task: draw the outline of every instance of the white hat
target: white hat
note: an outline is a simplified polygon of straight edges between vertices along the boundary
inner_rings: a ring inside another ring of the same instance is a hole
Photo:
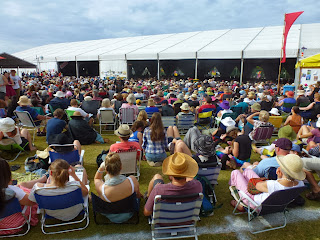
[[[270,112],[269,110],[269,113],[275,115],[279,116],[280,114],[278,109],[276,108],[272,108]]]
[[[64,98],[65,97],[65,93],[64,93],[61,91],[57,91],[57,93],[53,96],[60,98]]]
[[[4,118],[1,118],[0,121],[0,131],[4,133],[6,133],[14,131],[15,127],[15,121],[12,119],[8,117]]]
[[[180,106],[181,110],[186,110],[186,111],[190,110],[190,108],[189,104],[185,102],[186,103],[184,103]]]
[[[316,123],[316,127],[319,128],[320,128],[320,117]]]
[[[235,122],[231,117],[227,117],[222,120],[221,121],[222,124],[227,127],[230,126],[235,126],[236,123]]]
[[[86,96],[84,99],[84,101],[92,101],[92,97],[90,96]]]

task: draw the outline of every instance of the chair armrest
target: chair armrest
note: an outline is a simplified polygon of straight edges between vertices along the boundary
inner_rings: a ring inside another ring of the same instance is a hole
[[[85,151],[86,150],[81,150],[80,158],[80,162],[82,166],[83,164],[83,159]]]
[[[243,198],[247,199],[249,203],[256,207],[257,207],[261,206],[258,204],[244,192],[240,190],[238,190],[240,196],[240,200],[244,199]]]

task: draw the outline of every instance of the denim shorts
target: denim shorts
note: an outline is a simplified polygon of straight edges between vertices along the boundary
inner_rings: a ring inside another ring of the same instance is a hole
[[[158,162],[162,162],[167,156],[166,152],[158,154],[146,153],[145,152],[146,159],[149,161]]]

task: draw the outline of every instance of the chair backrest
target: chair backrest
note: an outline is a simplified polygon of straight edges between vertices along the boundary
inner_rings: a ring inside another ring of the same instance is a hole
[[[51,148],[58,147],[60,151],[59,152],[55,151],[49,151],[49,157],[51,162],[55,161],[57,159],[62,159],[66,161],[70,164],[81,161],[80,160],[80,156],[78,150],[74,149],[71,151],[70,150],[71,147],[75,148],[73,144],[62,144],[64,145],[56,144],[51,144],[49,147]],[[66,150],[67,151],[63,151],[64,147]]]
[[[255,133],[252,138],[253,138],[253,140],[257,141],[266,140],[271,138],[274,130],[274,127],[272,126],[261,126],[256,129]]]
[[[202,203],[203,195],[201,192],[196,194],[184,195],[171,196],[173,195],[159,195],[155,196],[153,211],[152,218],[152,224],[167,224],[178,225],[179,223],[183,223],[191,221],[196,222],[199,218],[199,214]]]
[[[133,174],[137,173],[137,159],[138,153],[140,158],[141,156],[141,151],[139,150],[133,150],[135,151],[117,152],[119,154],[122,165],[121,174]]]
[[[272,213],[284,211],[288,204],[290,203],[302,193],[306,188],[307,187],[293,187],[295,188],[291,188],[283,190],[273,192],[268,198],[263,201],[261,205],[262,207],[261,212],[260,210],[260,215],[264,215]]]
[[[10,216],[16,213],[22,212],[22,209],[18,199],[14,197],[15,198],[13,198],[9,200],[5,203],[5,207],[0,213],[0,219]]]
[[[93,114],[95,117],[97,114],[97,112],[100,106],[100,101],[96,100],[92,100],[94,101],[83,101],[81,107],[85,112]]]
[[[283,120],[283,117],[281,116],[270,116],[269,118],[269,122],[276,128],[280,128],[282,124]]]
[[[42,107],[30,107],[35,110],[36,110],[39,115],[45,115]]]
[[[6,113],[5,108],[0,108],[0,116],[1,118],[5,118],[6,117]]]
[[[181,108],[180,108],[182,105],[182,103],[175,103],[173,109],[174,107],[174,112],[176,116],[179,112],[181,112]]]
[[[180,115],[178,119],[177,126],[178,124],[178,129],[188,129],[193,127],[194,126],[195,116],[192,114],[182,114],[184,115]]]
[[[73,119],[70,117],[73,116],[73,115],[75,111],[73,110],[69,110],[65,109],[65,112],[69,120]]]
[[[112,110],[100,110],[100,114],[99,119],[100,124],[103,124],[114,123],[114,119],[113,112]]]
[[[213,185],[217,185],[218,183],[218,177],[221,169],[221,165],[219,164],[215,165],[217,166],[209,167],[200,167],[199,165],[199,169],[197,175],[199,176],[206,177],[211,184]]]
[[[161,117],[164,128],[168,128],[170,126],[175,126],[176,124],[176,120],[175,116],[163,116]]]
[[[14,111],[15,114],[19,120],[22,125],[26,127],[32,127],[32,128],[36,127],[36,126],[29,112],[25,111]]]
[[[120,108],[120,120],[122,124],[133,124],[134,120],[135,122],[134,109],[132,108]]]
[[[275,167],[270,167],[268,170],[267,174],[267,178],[270,180],[277,180],[277,176],[276,172],[277,168]]]
[[[48,104],[50,112],[53,114],[56,109],[60,107],[57,106],[53,106],[49,104]]]
[[[37,190],[36,190],[34,195],[37,203],[40,209],[50,210],[54,210],[65,209],[74,206],[78,204],[83,204],[84,202],[82,195],[82,192],[80,188],[77,188],[77,189],[68,193],[63,194],[59,195],[51,196],[40,195]]]
[[[93,211],[105,214],[111,214],[128,213],[132,212],[139,211],[139,208],[138,203],[136,200],[136,193],[134,192],[133,194],[126,198],[118,201],[109,203],[104,201],[99,197],[97,196],[92,192],[91,193],[92,199],[92,203]]]
[[[203,118],[201,119],[210,118],[213,116],[213,111],[204,111],[198,114],[198,118]]]
[[[233,112],[231,113],[224,113],[221,119],[223,119],[227,117],[231,117],[234,121],[238,116],[237,112]]]

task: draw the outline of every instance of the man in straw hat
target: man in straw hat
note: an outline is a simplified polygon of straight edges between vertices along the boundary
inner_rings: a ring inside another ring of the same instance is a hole
[[[230,180],[229,182],[231,193],[234,197],[234,188],[231,186],[235,186],[237,190],[238,189],[243,191],[253,200],[258,204],[261,204],[264,200],[270,196],[270,194],[276,191],[288,189],[294,187],[303,187],[305,182],[301,181],[305,179],[306,175],[303,169],[303,163],[299,156],[293,154],[289,154],[285,156],[278,156],[276,160],[279,166],[276,171],[277,176],[277,180],[271,180],[263,181],[256,183],[255,188],[261,193],[259,194],[253,195],[248,192],[248,180],[254,178],[260,178],[252,169],[247,169],[242,173],[238,170],[232,171]],[[232,200],[230,204],[235,207],[238,201]],[[243,206],[238,206],[238,211],[245,211]],[[248,200],[244,200],[245,205],[249,205]]]
[[[165,185],[163,178],[160,174],[156,174],[152,179],[149,184],[147,193],[148,199],[145,205],[144,210],[144,216],[150,216],[153,211],[154,199],[156,195],[186,195],[191,194],[198,193],[202,192],[202,186],[200,182],[194,179],[198,171],[198,164],[193,158],[186,154],[178,152],[172,155],[171,155],[164,160],[162,166],[162,170],[163,174],[169,176],[171,183]]]
[[[38,114],[38,112],[34,109],[30,107],[31,103],[30,98],[29,100],[27,96],[22,96],[18,99],[20,100],[17,102],[19,105],[15,110],[19,112],[24,111],[30,112],[29,113],[31,117],[35,123],[35,125],[40,126],[43,120],[46,120],[52,118],[47,116]],[[38,129],[37,136],[46,136],[46,128],[44,127],[41,133],[40,127]]]

